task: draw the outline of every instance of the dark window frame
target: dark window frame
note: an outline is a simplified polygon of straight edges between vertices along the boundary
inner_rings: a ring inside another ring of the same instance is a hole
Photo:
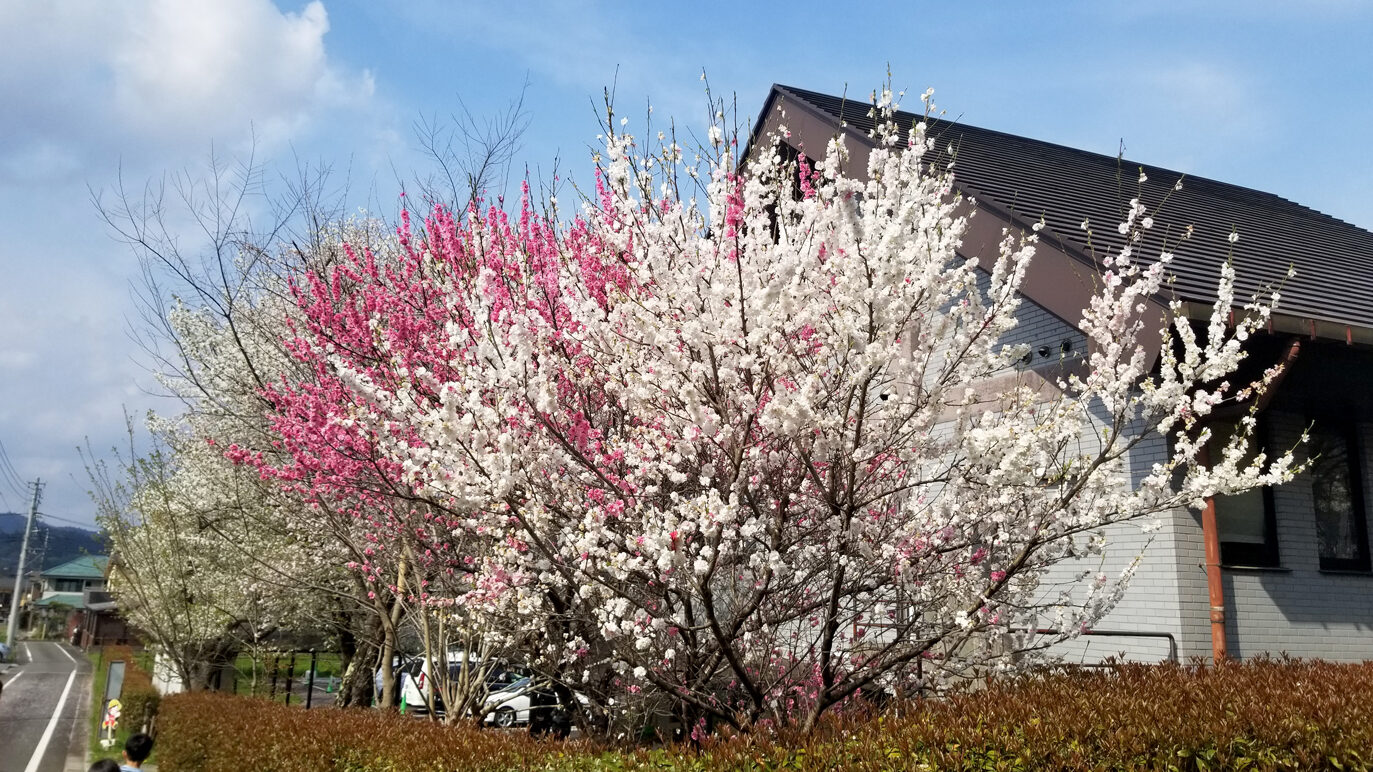
[[[1340,438],[1345,444],[1345,448],[1351,512],[1357,556],[1353,558],[1341,558],[1327,557],[1321,553],[1320,537],[1317,533],[1317,552],[1319,571],[1373,573],[1373,560],[1371,560],[1364,488],[1363,449],[1357,423],[1326,418],[1329,434]],[[1315,479],[1311,479],[1311,494],[1314,519],[1316,502]]]
[[[1281,555],[1279,548],[1275,499],[1272,486],[1264,486],[1261,490],[1263,503],[1264,541],[1260,543],[1225,541],[1223,533],[1218,533],[1221,566],[1229,568],[1282,568]],[[1268,455],[1271,442],[1271,432],[1269,424],[1259,416],[1252,439],[1257,443],[1257,452]]]
[[[1261,544],[1220,540],[1221,563],[1224,567],[1247,568],[1282,568],[1281,557],[1278,544],[1275,501],[1272,486],[1266,486],[1261,489],[1263,498],[1264,540]]]

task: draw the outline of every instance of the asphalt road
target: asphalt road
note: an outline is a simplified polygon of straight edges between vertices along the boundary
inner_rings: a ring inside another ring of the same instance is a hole
[[[64,770],[74,732],[86,731],[82,709],[90,689],[91,666],[78,651],[61,642],[22,642],[18,648],[17,665],[9,668],[0,678],[5,683],[0,699],[0,772],[60,772]]]

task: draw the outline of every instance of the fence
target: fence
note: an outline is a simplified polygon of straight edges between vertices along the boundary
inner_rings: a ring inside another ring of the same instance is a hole
[[[312,649],[302,650],[264,652],[258,655],[242,654],[235,660],[233,668],[220,669],[217,681],[211,680],[211,688],[281,701],[287,705],[298,704],[308,709],[321,702],[329,703],[341,680],[341,655],[335,652],[321,652]],[[232,682],[225,682],[225,678],[232,678]]]
[[[207,689],[264,698],[290,705],[299,705],[308,708],[331,703],[341,681],[341,655],[336,652],[322,652],[311,650],[262,651],[239,654],[233,661],[204,665],[202,671]],[[155,669],[155,679],[159,692],[167,694],[183,691],[180,679],[175,670],[165,658],[159,657]]]

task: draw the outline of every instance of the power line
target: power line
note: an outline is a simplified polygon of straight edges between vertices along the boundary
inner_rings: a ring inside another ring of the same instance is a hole
[[[8,460],[3,454],[3,447],[0,447],[0,477],[16,494],[20,496],[21,500],[27,496],[26,486],[22,485],[22,481],[17,481],[10,467],[5,464]]]
[[[22,478],[17,472],[12,464],[2,441],[0,441],[0,474],[10,486],[13,491],[23,499],[27,493],[27,487],[23,482]]]
[[[48,520],[55,520],[74,525],[80,527],[85,530],[99,530],[99,525],[80,521],[72,519],[43,513],[39,513],[39,517]]]
[[[0,471],[4,471],[7,475],[15,481],[22,482],[22,478],[17,473],[9,457],[6,449],[2,440],[0,440]]]

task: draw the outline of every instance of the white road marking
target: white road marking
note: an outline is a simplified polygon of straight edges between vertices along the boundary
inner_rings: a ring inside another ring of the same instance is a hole
[[[77,673],[74,668],[67,681],[58,703],[34,752],[24,772],[37,772],[60,717]]]
[[[25,654],[28,658],[31,663],[32,661],[31,652],[29,648],[29,644],[25,643],[24,646]]]
[[[3,685],[7,687],[11,685],[21,677],[25,672],[21,671]]]
[[[66,650],[64,646],[60,643],[54,643],[55,646],[75,664],[76,661],[72,654]]]

